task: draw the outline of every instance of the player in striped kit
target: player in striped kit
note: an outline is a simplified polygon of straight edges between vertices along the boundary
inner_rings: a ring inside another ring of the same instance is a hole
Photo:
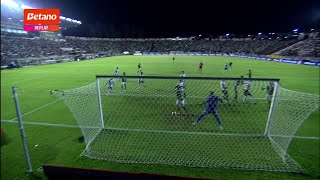
[[[183,86],[181,86],[177,85],[176,88],[176,95],[177,99],[176,102],[176,106],[179,112],[180,112],[180,107],[182,107],[186,113],[187,111],[187,109],[185,107],[185,101],[186,95],[184,91]]]
[[[228,105],[230,105],[229,100],[228,93],[228,89],[225,81],[223,79],[220,83],[221,88],[222,92],[224,95],[224,97],[223,97],[226,101]]]
[[[245,83],[244,88],[244,96],[245,96],[243,100],[243,102],[245,102],[248,95],[249,96],[251,97],[251,102],[255,104],[254,101],[254,99],[250,91],[251,89],[251,85],[252,81],[250,80],[249,80]]]

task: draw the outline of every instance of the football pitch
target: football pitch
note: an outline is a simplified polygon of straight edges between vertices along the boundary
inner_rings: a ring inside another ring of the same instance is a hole
[[[117,66],[120,70],[120,74],[125,71],[127,75],[137,75],[137,64],[141,62],[143,71],[146,76],[179,76],[182,70],[186,71],[187,76],[214,77],[239,77],[247,73],[248,69],[252,69],[254,78],[280,78],[281,87],[295,91],[314,94],[319,94],[319,67],[269,62],[242,58],[228,57],[177,56],[174,63],[171,56],[119,56],[85,61],[29,67],[13,70],[7,70],[1,71],[1,120],[6,120],[0,124],[5,133],[5,138],[1,147],[1,179],[21,179],[25,176],[26,165],[10,86],[15,85],[19,88],[19,97],[33,168],[35,172],[34,177],[44,177],[38,168],[45,164],[124,171],[142,172],[219,179],[312,179],[320,177],[319,122],[319,109],[310,116],[299,129],[287,152],[306,170],[307,174],[284,173],[237,170],[217,168],[193,168],[177,166],[116,163],[112,162],[91,159],[79,156],[85,148],[85,144],[77,141],[81,133],[73,116],[62,100],[55,96],[49,94],[49,90],[57,89],[62,90],[77,88],[95,82],[95,75],[112,75]],[[151,129],[191,132],[201,130],[201,131],[220,132],[216,122],[205,118],[199,125],[198,129],[192,128],[191,123],[196,119],[204,107],[193,106],[205,99],[189,98],[188,103],[192,116],[179,117],[170,115],[175,109],[175,95],[173,91],[172,98],[155,97],[115,96],[102,96],[103,107],[114,107],[103,109],[106,119],[115,119],[107,124],[114,128]],[[197,148],[203,146],[197,139],[195,135],[177,135],[177,139],[185,139],[185,147],[181,146],[169,150],[160,146],[151,146],[154,134],[127,132],[121,136],[130,138],[120,138],[113,133],[105,131],[98,136],[106,136],[107,146],[96,146],[110,157],[114,151],[125,156],[131,157],[142,152],[119,149],[118,144],[128,144],[133,147],[138,143],[134,137],[144,137],[145,146],[140,148],[147,149],[145,157],[152,160],[152,153],[171,152],[175,156],[195,156],[187,145],[192,141]],[[244,121],[253,112],[243,112],[237,117],[239,108],[234,106],[228,107],[221,105],[221,116],[228,117],[224,113],[239,119],[225,120],[228,133],[252,133],[263,132],[264,127],[255,125],[256,121]],[[255,112],[260,111],[261,119],[267,120],[268,113],[268,105],[262,100],[257,99],[257,105],[249,110]],[[226,151],[222,154],[215,154],[199,151],[199,158],[205,160],[206,156],[223,156],[231,163],[238,158]],[[138,89],[137,81],[129,81],[128,90],[132,92],[148,91],[148,82],[146,78],[146,86],[143,90]],[[237,148],[231,145],[240,140],[234,139],[227,142],[222,138],[215,142],[215,146],[227,146]],[[253,158],[263,158],[263,155],[255,156],[248,156],[250,149],[243,148],[243,163]],[[170,140],[170,135],[159,137],[159,144],[169,144],[176,145],[175,140]],[[152,82],[155,94],[167,93],[163,91],[163,83]],[[223,65],[231,61],[234,63],[232,69],[224,72]],[[201,60],[204,64],[204,69],[202,73],[198,73],[198,65]],[[200,89],[205,92],[204,87],[192,85],[189,89],[194,88],[196,93]],[[114,89],[115,93],[121,91],[119,81],[117,81]],[[157,111],[155,102],[160,102],[158,106],[165,107],[163,111]],[[270,147],[263,142],[257,142],[267,151]],[[175,85],[176,81],[167,86]],[[184,154],[179,153],[185,148]],[[241,124],[235,122],[243,120]],[[124,107],[126,103],[131,105]],[[126,119],[120,121],[121,117]]]

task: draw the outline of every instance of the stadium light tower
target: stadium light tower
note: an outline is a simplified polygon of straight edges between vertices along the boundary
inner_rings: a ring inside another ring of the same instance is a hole
[[[1,0],[1,4],[3,4],[13,8],[17,8],[15,9],[19,8],[19,5],[15,2],[11,0]]]
[[[23,3],[20,7],[22,8],[20,9],[32,9],[32,7],[24,5]]]
[[[292,31],[296,33],[300,30],[298,28],[297,28]]]
[[[258,35],[262,35],[262,32],[259,32]]]

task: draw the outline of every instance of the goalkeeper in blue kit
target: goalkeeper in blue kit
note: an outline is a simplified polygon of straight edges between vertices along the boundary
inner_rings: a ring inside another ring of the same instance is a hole
[[[213,91],[211,91],[209,97],[202,103],[200,104],[203,104],[201,105],[208,104],[208,106],[198,118],[195,122],[191,124],[195,125],[200,122],[203,118],[205,116],[209,114],[210,113],[212,113],[215,117],[219,125],[221,131],[222,129],[223,131],[222,123],[220,118],[217,112],[218,106],[218,101],[223,102],[223,99],[218,97],[219,96],[215,96]]]

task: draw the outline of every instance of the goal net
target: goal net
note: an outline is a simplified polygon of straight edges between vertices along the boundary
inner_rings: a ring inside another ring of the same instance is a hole
[[[309,115],[319,107],[319,96],[291,91],[280,87],[278,79],[251,79],[248,86],[248,79],[224,78],[187,77],[180,81],[179,77],[144,77],[144,83],[140,82],[138,76],[128,76],[126,84],[122,82],[121,75],[117,79],[112,76],[97,76],[96,82],[83,87],[67,90],[57,94],[64,96],[64,101],[74,115],[80,127],[85,139],[86,147],[82,155],[91,158],[116,162],[131,163],[160,164],[201,167],[215,167],[273,171],[300,172],[304,170],[288,155],[288,148],[293,137],[300,126]],[[221,97],[214,102],[209,99],[209,103],[200,104],[209,97],[211,90],[215,96]],[[222,91],[222,80],[224,80],[228,93]],[[202,113],[204,118],[198,120]],[[184,92],[186,96],[182,103]],[[266,100],[268,93],[270,101]],[[182,99],[177,101],[177,96]],[[250,91],[244,91],[245,87]],[[214,109],[216,101],[218,105]]]

